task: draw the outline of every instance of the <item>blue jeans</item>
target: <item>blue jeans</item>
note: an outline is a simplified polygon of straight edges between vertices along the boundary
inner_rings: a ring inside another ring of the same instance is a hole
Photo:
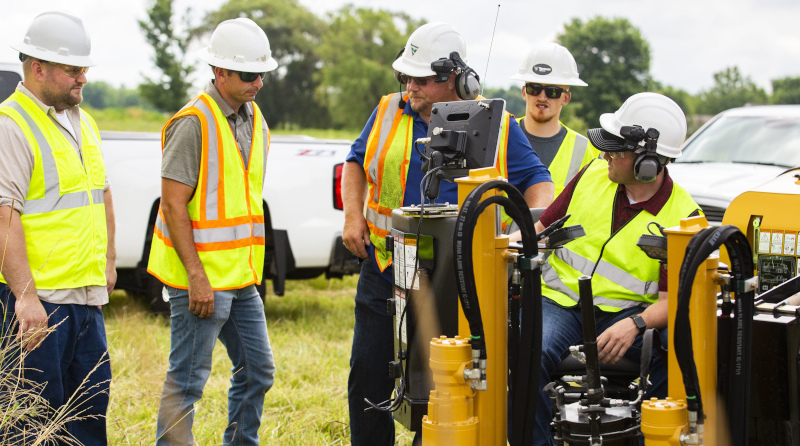
[[[275,368],[267,328],[263,303],[255,287],[249,286],[243,289],[214,292],[214,312],[210,318],[201,319],[188,310],[189,302],[188,291],[165,286],[168,293],[171,310],[171,348],[168,367],[160,402],[157,424],[157,445],[193,445],[191,429],[194,416],[194,405],[201,397],[212,368],[212,352],[218,337],[226,349],[233,366],[232,371],[231,386],[228,393],[228,425],[224,433],[224,445],[259,445],[258,436],[265,395],[273,384]]]
[[[67,423],[64,429],[81,443],[61,439],[55,444],[95,446],[107,444],[106,415],[109,399],[111,372],[102,310],[95,306],[68,304],[59,305],[41,301],[48,316],[48,325],[52,327],[60,323],[45,339],[42,344],[24,357],[24,379],[44,385],[39,394],[54,410],[64,406],[74,394],[76,398],[70,405],[72,414],[80,413],[81,420]],[[16,299],[6,284],[0,283],[0,298],[5,309],[3,324],[3,345],[14,344],[18,327],[14,311]],[[11,373],[10,364],[19,352],[18,348],[11,358],[4,358],[2,374]],[[67,437],[66,432],[55,432],[63,437]],[[15,427],[24,428],[24,421],[22,425]]]
[[[572,345],[582,344],[583,340],[580,305],[568,308],[561,307],[543,296],[542,314],[544,327],[542,341],[542,372],[538,390],[539,398],[536,413],[534,436],[534,446],[554,444],[550,430],[550,423],[553,417],[551,400],[549,396],[542,393],[543,387],[550,382],[558,364],[569,355],[568,348]],[[659,355],[654,350],[651,365],[650,380],[652,384],[645,397],[665,398],[667,394],[667,370]],[[618,321],[643,312],[641,307],[628,308],[619,312],[604,312],[595,307],[596,328],[598,335]],[[625,353],[625,357],[638,362],[641,356],[642,336],[637,336],[633,344]],[[663,346],[667,345],[667,329],[659,330]]]
[[[348,399],[350,422],[351,444],[355,446],[389,446],[394,444],[395,429],[392,414],[374,410],[364,411],[368,407],[364,398],[376,404],[383,402],[391,398],[395,382],[389,375],[389,363],[394,360],[393,318],[387,315],[387,300],[393,296],[393,285],[379,275],[372,261],[368,259],[362,263],[355,299],[355,321],[350,363],[351,368],[348,381]]]

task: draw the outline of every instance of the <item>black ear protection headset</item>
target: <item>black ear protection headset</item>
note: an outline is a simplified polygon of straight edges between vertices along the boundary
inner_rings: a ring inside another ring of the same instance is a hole
[[[478,74],[462,60],[458,52],[450,52],[449,58],[442,58],[431,63],[431,68],[438,76],[435,82],[447,82],[450,72],[456,71],[455,88],[458,97],[463,100],[473,100],[480,94],[480,80]]]
[[[666,158],[657,154],[657,142],[660,135],[658,130],[654,128],[650,128],[645,131],[641,126],[635,125],[633,126],[622,126],[620,130],[620,135],[626,140],[623,144],[623,150],[633,151],[636,155],[633,165],[635,178],[642,183],[649,183],[655,180],[656,176],[662,171],[663,167],[666,162]],[[639,146],[640,141],[644,141],[644,148]]]
[[[431,63],[431,69],[437,75],[435,82],[439,83],[448,81],[451,72],[456,71],[455,88],[458,97],[463,100],[473,100],[480,94],[480,82],[479,75],[461,59],[459,53],[455,51],[450,53],[449,58],[441,58]],[[395,78],[401,83],[401,73],[394,69]],[[395,59],[400,58],[404,52],[405,48],[402,48]]]

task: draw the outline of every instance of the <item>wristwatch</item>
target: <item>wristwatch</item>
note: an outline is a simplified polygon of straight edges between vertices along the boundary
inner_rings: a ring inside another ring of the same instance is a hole
[[[630,316],[630,317],[634,322],[639,331],[639,334],[642,335],[645,331],[647,329],[647,325],[643,318],[639,315],[633,315],[635,316]]]

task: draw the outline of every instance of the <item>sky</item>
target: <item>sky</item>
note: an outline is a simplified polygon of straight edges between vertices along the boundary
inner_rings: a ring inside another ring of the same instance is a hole
[[[696,94],[713,86],[713,73],[735,65],[759,86],[770,92],[770,80],[787,76],[800,77],[800,0],[673,0],[668,2],[647,0],[563,0],[556,2],[525,0],[407,0],[402,2],[383,0],[299,0],[300,4],[321,17],[349,3],[362,7],[406,12],[413,17],[429,21],[446,21],[455,26],[466,39],[468,62],[479,74],[487,87],[507,87],[521,83],[508,79],[516,72],[528,49],[535,43],[554,40],[565,24],[576,18],[586,21],[596,16],[626,18],[641,31],[651,48],[651,75],[659,82]],[[31,3],[6,0],[0,33],[0,61],[14,62],[17,55],[8,45],[21,40],[34,16],[48,10],[66,10],[82,18],[92,39],[92,54],[98,64],[89,71],[89,81],[100,80],[115,86],[135,87],[155,71],[151,50],[138,27],[137,20],[145,18],[149,0],[71,0],[39,0]],[[191,5],[193,21],[198,22],[206,12],[218,9],[225,0],[175,0],[175,12],[179,15]],[[207,68],[195,73],[192,80],[200,89],[204,86]]]

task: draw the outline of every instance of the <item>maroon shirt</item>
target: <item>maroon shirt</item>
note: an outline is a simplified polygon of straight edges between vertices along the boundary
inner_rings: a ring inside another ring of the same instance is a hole
[[[674,184],[665,166],[664,182],[655,194],[647,201],[631,204],[623,185],[618,185],[615,201],[615,208],[613,214],[613,231],[616,232],[635,216],[640,210],[644,210],[656,216],[669,199],[673,190]],[[588,166],[587,164],[570,182],[556,199],[540,216],[540,222],[546,227],[566,215],[573,194],[578,181]],[[666,264],[662,264],[660,269],[659,286],[659,291],[667,291],[667,277]],[[696,211],[691,215],[698,215]]]

